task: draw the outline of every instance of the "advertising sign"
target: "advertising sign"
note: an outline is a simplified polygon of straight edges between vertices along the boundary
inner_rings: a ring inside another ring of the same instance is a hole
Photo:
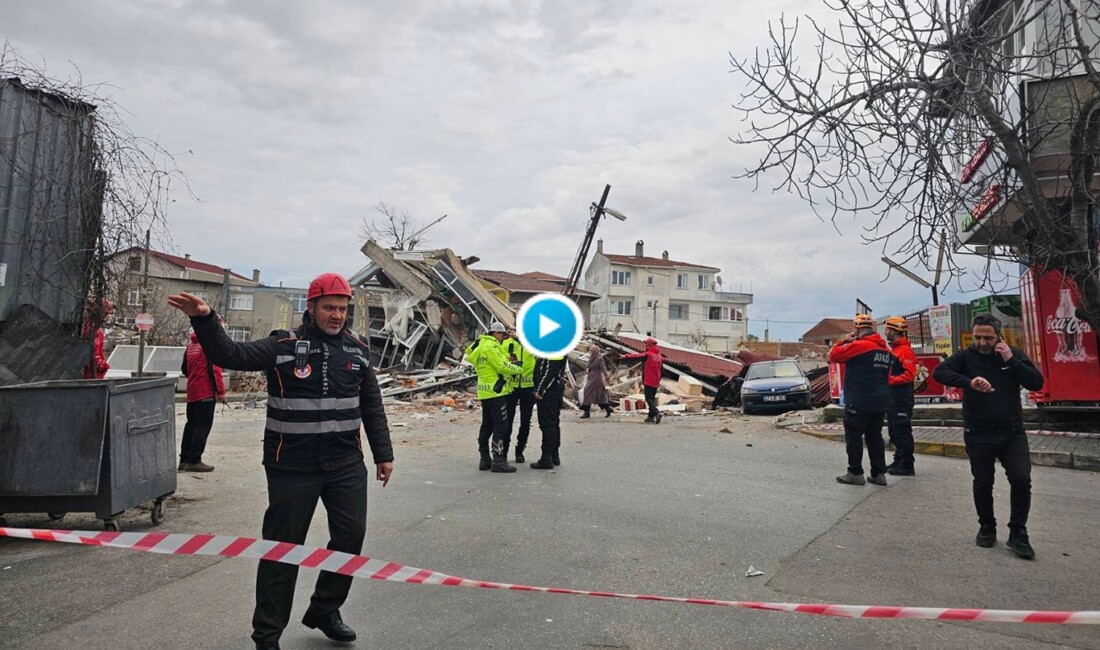
[[[1043,389],[1035,395],[1035,401],[1040,404],[1053,402],[1100,401],[1100,363],[1095,332],[1088,324],[1077,317],[1076,310],[1080,303],[1080,295],[1075,281],[1057,271],[1046,272],[1041,275],[1030,269],[1022,280],[1028,335],[1037,345],[1033,346],[1033,360],[1044,376],[1045,382]]]

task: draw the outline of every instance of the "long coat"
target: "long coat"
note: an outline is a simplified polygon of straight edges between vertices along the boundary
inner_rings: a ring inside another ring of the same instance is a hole
[[[606,382],[607,376],[607,369],[602,355],[598,354],[589,359],[588,370],[581,401],[581,406],[590,406],[594,404],[607,404],[610,400]]]

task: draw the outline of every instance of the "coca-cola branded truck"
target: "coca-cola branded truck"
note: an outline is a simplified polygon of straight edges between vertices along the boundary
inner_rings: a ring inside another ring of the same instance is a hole
[[[1042,390],[1031,394],[1031,399],[1039,406],[1100,406],[1100,359],[1098,355],[1096,334],[1087,323],[1075,316],[1080,300],[1078,288],[1074,280],[1058,271],[1046,271],[1030,268],[1021,277],[1021,299],[1027,342],[1027,352],[1036,366],[1043,374],[1045,382]]]

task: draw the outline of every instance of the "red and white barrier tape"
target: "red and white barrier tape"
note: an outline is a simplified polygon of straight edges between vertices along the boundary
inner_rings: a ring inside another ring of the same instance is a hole
[[[1027,430],[1026,434],[1030,436],[1065,437],[1071,438],[1094,439],[1100,439],[1100,433],[1086,432],[1050,431],[1044,430]],[[844,431],[844,424],[821,423],[819,424],[806,424],[806,428],[833,431]],[[930,426],[918,425],[913,429],[920,429],[942,431],[956,429],[962,429],[962,427],[952,427]]]
[[[641,595],[530,586],[471,580],[367,557],[313,547],[249,538],[200,534],[133,533],[7,528],[0,527],[0,536],[127,549],[161,554],[239,557],[273,561],[363,578],[406,583],[576,595],[789,612],[847,618],[944,620],[957,621],[1100,625],[1100,611],[1043,611],[842,605],[823,604],[773,603]]]

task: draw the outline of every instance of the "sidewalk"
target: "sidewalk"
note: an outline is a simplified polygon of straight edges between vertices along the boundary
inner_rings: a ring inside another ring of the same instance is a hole
[[[1100,434],[1092,433],[1028,431],[1031,460],[1033,465],[1093,471],[1100,471]],[[963,428],[959,426],[915,426],[913,432],[915,443],[915,453],[962,458],[967,457],[963,440]],[[801,433],[824,439],[843,442],[844,438],[843,425],[834,423],[807,424],[794,424],[790,428]],[[884,438],[887,432],[884,426],[883,432]]]

